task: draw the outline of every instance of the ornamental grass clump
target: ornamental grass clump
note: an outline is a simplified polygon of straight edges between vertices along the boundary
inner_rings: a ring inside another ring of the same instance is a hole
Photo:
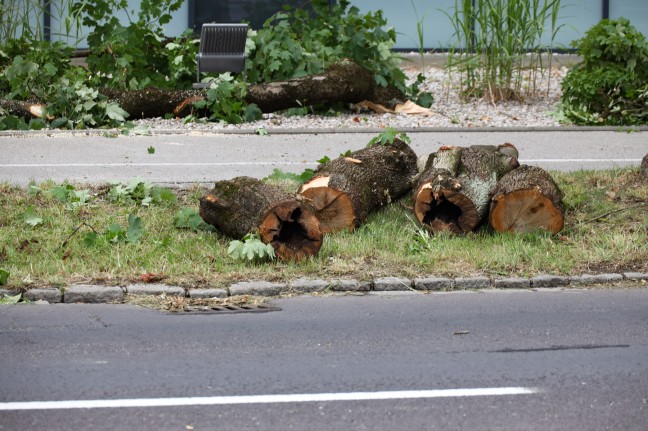
[[[538,82],[545,68],[542,56],[543,52],[551,53],[555,37],[561,27],[558,22],[561,5],[560,0],[455,0],[454,15],[446,14],[450,19],[453,27],[456,44],[450,51],[448,67],[451,72],[459,72],[461,76],[462,93],[466,97],[482,97],[494,103],[501,100],[519,99],[526,95],[535,95],[539,89]],[[547,36],[546,31],[550,31],[548,46],[543,46],[542,42]],[[529,71],[529,84],[525,84],[527,77],[525,70]],[[547,66],[551,68],[551,54]]]
[[[614,20],[604,19],[589,30],[584,37],[572,43],[584,60],[570,70],[562,83],[561,111],[566,119],[576,124],[587,125],[631,125],[648,124],[648,41],[625,17]]]

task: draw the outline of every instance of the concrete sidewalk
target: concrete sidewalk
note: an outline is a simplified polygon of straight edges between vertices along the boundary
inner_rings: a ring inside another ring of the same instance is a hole
[[[364,129],[326,130],[322,129],[295,130],[275,129],[262,137],[251,131],[241,130],[231,133],[190,133],[174,130],[157,132],[150,136],[106,136],[106,131],[61,131],[0,133],[0,142],[4,156],[0,163],[0,180],[24,186],[31,181],[52,180],[56,182],[104,183],[113,180],[122,181],[137,177],[156,183],[181,186],[197,183],[209,183],[242,175],[261,178],[270,174],[276,168],[288,172],[298,172],[318,166],[316,160],[326,156],[334,158],[345,151],[361,149],[382,130]],[[411,139],[411,146],[418,155],[436,151],[441,145],[501,144],[509,141],[518,148],[521,162],[553,170],[569,171],[637,166],[648,152],[648,128],[632,129],[632,133],[614,128],[561,127],[557,128],[403,129]],[[148,150],[151,146],[156,150],[152,155]]]

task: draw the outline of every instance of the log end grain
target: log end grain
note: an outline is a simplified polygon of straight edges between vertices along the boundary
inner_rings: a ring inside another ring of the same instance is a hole
[[[343,230],[353,231],[356,226],[356,218],[352,203],[348,195],[340,191],[330,187],[324,186],[317,187],[313,186],[308,186],[299,192],[305,202],[305,206],[313,212],[320,222],[322,231],[326,234]]]
[[[418,221],[433,232],[448,231],[457,234],[461,234],[472,230],[479,222],[477,211],[473,203],[461,193],[458,191],[447,188],[435,189],[433,184],[428,183],[422,185],[416,192],[414,204],[414,213]]]
[[[300,261],[318,253],[323,243],[323,233],[318,219],[313,213],[294,200],[290,200],[278,204],[270,209],[263,215],[259,228],[259,234],[262,241],[273,246],[277,259]]]
[[[493,198],[490,216],[490,224],[497,232],[508,232],[525,233],[541,229],[557,234],[564,226],[564,216],[562,210],[554,204],[552,200],[546,196],[537,187],[532,189],[515,190],[508,193],[498,195]]]

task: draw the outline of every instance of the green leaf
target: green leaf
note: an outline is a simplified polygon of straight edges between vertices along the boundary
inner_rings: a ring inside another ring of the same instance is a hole
[[[111,119],[118,122],[125,122],[125,120],[129,115],[127,111],[123,110],[117,103],[111,102],[106,105],[106,115]]]
[[[147,150],[148,154],[154,154],[155,152],[155,148],[153,146],[149,146]]]
[[[324,157],[316,161],[319,163],[322,164],[328,163],[330,160],[331,159],[327,156],[324,156]]]
[[[204,231],[212,231],[216,229],[205,222],[199,214],[198,211],[192,208],[184,208],[175,215],[174,220],[174,226],[179,229],[190,229],[196,232],[203,230]]]
[[[126,232],[126,241],[130,243],[139,243],[145,231],[141,217],[137,217],[134,213],[131,213],[128,220],[129,226]]]
[[[0,305],[11,305],[18,304],[20,301],[22,294],[20,293],[14,296],[4,295],[4,297],[0,298]]]
[[[96,244],[98,237],[97,233],[93,232],[87,232],[83,239],[83,244],[88,247],[93,246]]]
[[[5,270],[0,268],[0,285],[6,285],[8,281],[10,274],[9,272]]]
[[[264,128],[262,127],[255,129],[255,132],[257,135],[264,136],[268,135],[268,131]]]
[[[43,219],[37,215],[34,207],[33,206],[29,206],[23,215],[24,222],[28,224],[33,227],[43,223]]]
[[[126,231],[118,224],[112,224],[108,226],[105,236],[108,241],[116,243],[122,240],[125,240],[126,236]]]

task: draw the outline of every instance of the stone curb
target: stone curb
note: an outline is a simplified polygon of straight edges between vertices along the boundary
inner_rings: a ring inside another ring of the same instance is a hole
[[[230,296],[247,295],[272,297],[284,294],[301,294],[334,292],[341,293],[361,292],[381,295],[430,292],[442,291],[481,290],[493,289],[510,290],[543,291],[570,288],[580,288],[587,285],[614,285],[625,281],[639,283],[648,282],[648,273],[627,272],[616,274],[584,274],[572,277],[549,275],[539,275],[528,278],[513,277],[489,278],[484,276],[448,278],[431,276],[411,279],[399,277],[384,277],[369,281],[361,281],[354,279],[336,279],[330,280],[301,278],[285,283],[279,283],[264,281],[250,281],[234,283],[227,288],[213,288],[187,289],[180,287],[161,284],[132,284],[125,287],[93,285],[71,285],[62,291],[55,288],[38,288],[27,290],[23,296],[31,301],[45,301],[51,303],[104,303],[123,302],[127,295],[167,295],[202,299],[215,298],[226,298]],[[0,289],[0,298],[6,295],[14,295],[18,292],[6,289]]]

